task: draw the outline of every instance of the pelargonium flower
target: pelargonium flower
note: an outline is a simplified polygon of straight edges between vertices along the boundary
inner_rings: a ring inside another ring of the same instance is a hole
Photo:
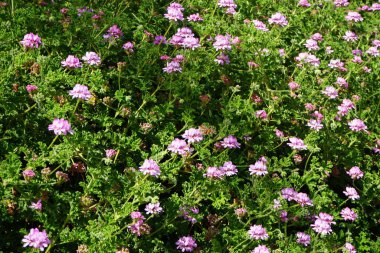
[[[335,6],[338,7],[344,7],[349,5],[349,1],[347,0],[335,0],[334,3]]]
[[[309,7],[312,5],[307,1],[309,0],[300,0],[298,3],[299,6],[304,7]]]
[[[235,215],[239,217],[242,217],[246,215],[247,211],[245,208],[239,208],[235,209]]]
[[[108,39],[112,38],[116,39],[122,37],[123,35],[123,34],[120,28],[115,24],[116,25],[111,26],[108,30],[106,34],[103,35],[103,38]]]
[[[271,18],[268,19],[268,22],[271,24],[277,24],[283,27],[289,24],[288,23],[288,22],[285,16],[280,13],[276,13],[272,15]]]
[[[23,171],[22,174],[25,180],[29,180],[36,176],[35,172],[31,169],[27,169]]]
[[[291,90],[294,91],[298,90],[300,87],[301,86],[297,83],[293,81],[288,84],[288,85]]]
[[[191,151],[190,147],[188,145],[185,140],[180,140],[182,139],[175,138],[168,147],[167,149],[172,152],[183,156],[188,155]]]
[[[311,38],[312,39],[316,41],[323,41],[323,37],[320,33],[316,33],[312,35]]]
[[[32,93],[32,92],[37,90],[39,88],[35,85],[29,84],[27,86],[26,84],[26,89],[28,93]]]
[[[363,63],[363,61],[361,57],[359,56],[354,56],[354,59],[352,59],[352,62],[356,63],[360,63],[358,64]]]
[[[377,47],[375,46],[371,47],[365,52],[368,54],[372,56],[376,57],[380,56],[380,53]]]
[[[342,209],[340,213],[342,217],[344,220],[355,221],[357,218],[358,217],[356,213],[351,209],[347,207],[343,209]]]
[[[251,252],[252,253],[270,253],[270,250],[264,245],[258,245],[258,246],[254,248]]]
[[[50,241],[45,230],[41,231],[40,232],[38,228],[32,228],[29,234],[24,236],[23,240],[22,238],[23,246],[24,247],[28,247],[26,246],[32,247],[41,251],[44,251],[46,247],[50,244]]]
[[[37,34],[29,33],[25,35],[22,41],[20,41],[20,45],[21,43],[24,47],[25,48],[38,48],[42,43],[41,39]]]
[[[157,177],[161,173],[160,168],[156,162],[154,160],[150,159],[145,159],[145,160],[143,164],[139,169],[144,175],[149,174],[149,175]]]
[[[181,250],[183,252],[191,252],[197,247],[196,240],[191,236],[184,236],[180,238],[179,239],[176,243],[177,247],[177,249]]]
[[[304,144],[303,140],[295,137],[290,137],[289,139],[289,143],[286,144],[292,148],[292,149],[301,150],[307,150],[307,146]]]
[[[240,148],[240,144],[237,140],[235,136],[229,135],[229,136],[224,138],[222,142],[221,140],[221,145],[223,148],[227,148],[231,149],[236,148]]]
[[[231,161],[228,161],[224,163],[223,166],[219,167],[220,172],[221,171],[223,175],[230,176],[237,174],[238,171],[236,167]]]
[[[352,21],[356,22],[363,21],[363,19],[361,15],[357,12],[349,11],[345,17],[346,20],[348,21]]]
[[[52,124],[49,125],[48,128],[49,131],[54,131],[54,134],[57,135],[67,135],[67,133],[73,134],[70,123],[66,120],[62,118],[61,119],[57,118],[53,120]]]
[[[267,233],[265,228],[261,225],[255,225],[251,226],[248,232],[249,236],[253,239],[260,240],[265,240],[269,238],[269,235]]]
[[[161,206],[160,208],[160,203],[158,202],[156,203],[151,203],[147,204],[144,210],[145,210],[147,214],[157,214],[162,212],[163,210]]]
[[[235,8],[238,6],[234,3],[234,0],[219,0],[218,2],[218,6],[220,7]]]
[[[188,141],[188,143],[194,143],[199,142],[203,140],[203,135],[202,133],[199,129],[191,128],[187,130],[186,130],[182,137]]]
[[[219,179],[223,177],[224,175],[223,171],[221,170],[217,167],[208,167],[206,173],[202,175],[205,177]]]
[[[125,42],[127,43],[123,44],[122,48],[130,53],[134,52],[133,47],[134,49],[134,44],[131,42]]]
[[[308,246],[310,243],[310,239],[311,239],[310,235],[307,234],[303,232],[298,232],[296,233],[297,239],[297,243],[301,244],[305,246]]]
[[[306,40],[306,43],[304,44],[306,48],[310,51],[313,51],[311,50],[315,51],[320,49],[316,40],[310,39]]]
[[[359,119],[353,119],[352,121],[348,122],[348,124],[351,130],[356,132],[361,131],[366,131],[367,127],[363,121]]]
[[[109,158],[113,158],[115,155],[116,157],[117,151],[113,149],[107,149],[106,151],[105,149],[106,157]]]
[[[187,17],[188,21],[192,22],[196,22],[203,21],[203,20],[199,13],[195,13],[197,14],[193,14],[189,15],[188,19]]]
[[[344,62],[340,62],[342,61],[339,59],[334,59],[330,60],[330,61],[328,65],[331,68],[338,68],[340,70],[345,71],[346,69],[344,67]]]
[[[324,91],[320,92],[325,95],[331,99],[334,99],[338,97],[338,91],[332,86],[327,86]]]
[[[332,232],[331,225],[332,224],[336,224],[336,222],[333,222],[333,216],[330,215],[326,213],[322,213],[322,212],[317,216],[315,221],[314,224],[311,225],[312,229],[318,233],[324,235],[328,234]]]
[[[346,89],[347,89],[349,85],[348,85],[347,81],[343,78],[342,77],[338,77],[336,83],[337,84],[341,87],[345,88]]]
[[[299,192],[301,193],[297,193],[294,197],[294,200],[303,207],[306,205],[311,206],[313,206],[312,202],[306,193]]]
[[[82,64],[78,58],[72,55],[70,55],[65,59],[67,60],[61,61],[61,63],[63,67],[74,68],[81,68],[82,66]]]
[[[199,38],[191,37],[187,37],[183,39],[181,43],[180,43],[182,47],[187,48],[191,48],[193,51],[196,47],[197,48],[201,46],[199,42]]]
[[[269,31],[269,30],[263,22],[258,20],[252,20],[253,23],[255,28],[258,30],[264,31],[265,32]]]
[[[231,41],[231,36],[227,35],[217,35],[215,38],[215,42],[213,44],[214,48],[218,51],[219,50],[231,50],[231,46],[230,39]]]
[[[281,190],[281,196],[285,199],[289,201],[294,200],[297,194],[297,192],[292,188],[285,188]]]
[[[255,112],[255,117],[261,119],[267,119],[267,112],[266,114],[265,110],[260,110]]]
[[[320,120],[312,119],[310,119],[307,124],[307,126],[308,126],[312,129],[318,131],[322,129],[323,127],[323,125]]]
[[[228,63],[230,63],[230,59],[229,59],[228,55],[226,55],[223,53],[221,53],[218,57],[217,55],[217,59],[213,60],[220,65],[230,64]]]
[[[352,244],[347,242],[347,243],[344,244],[344,249],[345,249],[347,253],[355,253],[357,252],[355,248]]]
[[[267,160],[263,157],[262,157],[257,161],[256,161],[254,165],[250,165],[249,167],[250,175],[255,175],[262,176],[268,174],[267,168],[266,163],[267,165]]]
[[[155,38],[153,43],[156,45],[165,44],[167,44],[166,38],[162,35],[157,35]]]
[[[77,98],[81,99],[86,100],[90,99],[92,96],[90,91],[89,91],[87,86],[79,84],[76,84],[73,89],[69,91],[69,95],[73,96],[71,97],[73,98]]]
[[[351,31],[347,31],[343,37],[344,40],[349,41],[357,41],[358,39],[357,35],[353,32]]]
[[[168,62],[166,67],[163,68],[163,72],[169,73],[178,72],[182,72],[182,69],[179,62],[175,61],[170,61],[172,62]]]
[[[287,215],[289,214],[285,211],[281,211],[280,214],[280,220],[283,222],[287,222],[289,219]]]
[[[171,3],[167,9],[167,13],[163,15],[167,18],[167,19],[176,21],[179,20],[184,20],[183,14],[182,12],[184,9],[181,4],[174,2],[172,3]]]
[[[38,211],[42,210],[42,203],[40,198],[37,202],[32,202],[30,206],[29,207],[36,210],[40,210]]]
[[[351,168],[347,173],[352,179],[359,179],[363,177],[364,175],[364,174],[360,169],[358,166],[355,166]]]
[[[281,203],[278,199],[274,199],[273,203],[274,201],[273,207],[276,211],[277,210],[281,208],[282,207]]]
[[[99,56],[94,52],[86,52],[85,56],[82,57],[82,60],[86,62],[88,64],[92,66],[99,66],[101,64],[101,60]]]
[[[360,199],[360,197],[356,190],[354,189],[356,188],[351,187],[347,187],[344,189],[346,190],[342,192],[350,199],[353,200]]]

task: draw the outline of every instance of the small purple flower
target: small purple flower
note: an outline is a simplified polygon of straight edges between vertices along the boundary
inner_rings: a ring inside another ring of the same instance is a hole
[[[280,13],[276,13],[272,15],[271,18],[268,19],[268,22],[271,24],[277,24],[283,27],[289,24],[288,23],[288,22],[285,16]]]
[[[375,46],[371,47],[366,51],[367,54],[372,56],[376,57],[380,56],[380,53],[377,47]]]
[[[21,43],[24,47],[25,48],[37,48],[42,44],[41,39],[37,34],[30,33],[25,35],[22,41],[20,41],[20,45]]]
[[[289,143],[286,144],[292,148],[292,149],[301,150],[307,150],[307,146],[304,144],[303,140],[300,139],[295,137],[290,137],[289,139]]]
[[[354,189],[356,188],[351,187],[347,187],[344,189],[346,190],[342,192],[350,199],[353,200],[360,199],[360,197],[356,190]]]
[[[338,91],[332,86],[327,86],[324,91],[320,92],[325,95],[331,99],[334,99],[338,97]]]
[[[160,203],[158,202],[156,203],[151,203],[147,204],[144,210],[145,210],[147,214],[157,214],[162,212],[163,210],[161,206],[160,208]]]
[[[347,15],[346,14],[345,19],[348,21],[352,21],[356,22],[363,21],[363,19],[361,15],[357,12],[349,11]]]
[[[331,225],[331,224],[335,224],[337,222],[333,222],[333,216],[330,215],[326,213],[321,213],[323,212],[319,213],[319,216],[316,216],[316,220],[315,220],[314,224],[311,225],[312,229],[318,233],[322,234],[323,235],[329,234],[332,232]]]
[[[297,243],[301,244],[305,246],[308,246],[310,243],[310,239],[311,239],[310,235],[307,234],[303,232],[298,232],[296,233],[297,239]]]
[[[99,66],[101,64],[101,60],[99,56],[94,52],[86,52],[85,56],[82,57],[82,60],[86,62],[88,64],[92,66]]]
[[[318,131],[322,129],[323,127],[323,125],[320,120],[312,119],[310,119],[307,124],[307,126],[308,126],[312,129]]]
[[[183,38],[182,42],[180,43],[182,47],[187,48],[191,48],[193,51],[196,47],[197,48],[201,46],[199,42],[199,38],[191,37],[185,37],[187,38]]]
[[[167,65],[164,69],[163,67],[163,72],[170,73],[168,74],[175,72],[182,72],[182,69],[179,62],[175,61],[170,61],[172,62],[167,62]]]
[[[40,232],[38,228],[32,228],[29,234],[24,236],[23,240],[22,238],[23,246],[24,247],[28,247],[26,246],[32,247],[41,251],[44,251],[46,247],[50,244],[50,241],[45,230],[41,231]]]
[[[353,32],[351,31],[347,31],[343,37],[344,40],[347,41],[357,41],[358,39],[357,35]]]
[[[238,171],[236,167],[231,161],[228,161],[224,163],[223,166],[219,167],[220,172],[221,171],[223,175],[230,176],[237,174]]]
[[[281,190],[281,195],[284,199],[289,201],[294,200],[297,194],[297,192],[292,188],[285,188]]]
[[[23,171],[22,174],[25,180],[30,180],[34,177],[35,177],[36,174],[35,173],[32,169],[27,169]]]
[[[225,65],[226,63],[226,65],[230,63],[230,59],[229,59],[228,55],[226,55],[223,53],[221,53],[218,57],[217,55],[217,59],[213,60],[220,65]]]
[[[340,62],[342,61],[339,59],[332,59],[328,65],[331,68],[338,68],[340,70],[345,71],[346,69],[344,67],[344,62]]]
[[[310,51],[316,51],[320,49],[316,40],[310,39],[306,40],[306,43],[304,44],[306,48]]]
[[[37,202],[32,202],[30,206],[29,207],[35,210],[37,210],[41,211],[42,209],[42,203],[40,198]]]
[[[231,38],[228,34],[226,35],[217,35],[215,38],[215,43],[214,41],[213,45],[216,50],[216,51],[221,50],[231,50],[231,44],[230,42]]]
[[[82,66],[82,64],[78,58],[72,55],[70,55],[65,59],[67,60],[61,61],[61,63],[63,67],[74,68],[81,68]]]
[[[237,140],[235,136],[229,135],[229,136],[224,138],[222,142],[221,140],[221,146],[224,148],[234,149],[235,148],[240,148],[240,144]]]
[[[134,44],[131,42],[125,42],[127,43],[123,44],[122,48],[130,53],[134,52],[133,47],[134,49]]]
[[[175,138],[168,147],[167,149],[172,152],[180,155],[185,156],[189,154],[192,151],[189,146],[186,142],[185,140],[180,140],[182,139]]]
[[[358,166],[355,166],[351,168],[347,173],[352,179],[359,179],[363,177],[364,175],[364,174],[360,169]]]
[[[222,171],[217,167],[208,167],[206,173],[202,175],[205,177],[206,177],[214,179],[219,179],[223,177],[224,175],[223,171]]]
[[[357,218],[358,217],[356,213],[351,209],[347,207],[341,210],[340,214],[345,221],[347,220],[351,221],[355,221]]]
[[[107,149],[106,151],[105,149],[106,158],[110,158],[110,159],[114,157],[117,153],[117,151],[113,149]]]
[[[262,176],[268,174],[267,168],[266,163],[267,165],[267,160],[263,157],[262,157],[257,161],[256,161],[254,165],[250,165],[249,167],[250,175],[255,175]]]
[[[235,8],[238,6],[234,3],[234,0],[219,0],[218,2],[218,6],[220,7]]]
[[[244,208],[238,208],[236,209],[235,210],[235,215],[239,217],[239,218],[245,216],[247,212],[248,211]]]
[[[291,90],[294,91],[298,90],[300,87],[301,86],[297,83],[292,81],[292,83],[291,81],[288,85]]]
[[[260,240],[265,240],[269,238],[269,235],[267,233],[265,228],[261,225],[255,225],[251,226],[248,232],[249,236],[253,239]]]
[[[106,34],[103,35],[103,38],[108,39],[112,38],[116,39],[122,37],[123,35],[123,34],[120,28],[115,24],[116,25],[111,26],[108,30]]]
[[[270,250],[264,245],[258,245],[258,246],[254,248],[251,252],[252,253],[270,253]]]
[[[334,3],[335,6],[338,7],[345,7],[349,5],[349,1],[347,0],[335,0]]]
[[[61,119],[57,118],[53,120],[52,124],[49,125],[48,128],[49,131],[54,131],[54,134],[57,135],[67,135],[67,133],[73,134],[73,131],[71,130],[71,126],[69,122],[66,120],[62,118]]]
[[[184,9],[181,4],[174,2],[172,3],[171,3],[167,9],[167,13],[163,15],[167,18],[167,19],[176,21],[179,20],[184,20],[183,14],[182,12]]]
[[[265,110],[260,110],[255,112],[255,117],[261,119],[267,119],[267,112],[266,114]]]
[[[26,89],[28,93],[32,93],[32,92],[37,90],[39,88],[35,85],[28,84],[27,86],[26,84]]]
[[[312,35],[311,38],[312,39],[316,41],[323,41],[323,37],[320,33],[316,33]]]
[[[154,160],[150,159],[145,159],[144,163],[143,164],[139,169],[144,175],[148,175],[146,174],[156,177],[158,177],[160,174],[161,173],[160,168],[156,162]]]
[[[252,20],[252,21],[254,25],[255,29],[260,30],[266,32],[270,31],[269,30],[263,22],[258,20]]]
[[[313,206],[312,202],[306,193],[299,192],[301,193],[297,193],[294,197],[294,200],[303,207],[306,205],[311,206]]]
[[[352,121],[348,122],[348,124],[351,130],[356,132],[361,131],[366,131],[367,127],[362,120],[358,119],[353,119]]]
[[[344,244],[344,249],[345,249],[347,253],[355,253],[357,252],[355,248],[352,244],[347,242],[347,243]]]
[[[156,36],[153,43],[156,45],[165,44],[167,44],[166,38],[162,35],[157,35],[159,36]]]
[[[200,13],[195,13],[197,14],[192,14],[187,18],[189,22],[198,22],[203,21],[202,17],[198,14]]]
[[[309,0],[300,0],[298,3],[299,6],[304,7],[309,7],[312,5],[307,1]]]
[[[76,84],[73,89],[69,91],[69,95],[73,97],[71,98],[77,98],[81,99],[86,100],[90,99],[92,96],[90,91],[89,91],[87,86],[79,84]]]
[[[183,252],[191,252],[197,247],[196,240],[191,236],[184,236],[180,238],[179,239],[176,243],[177,247],[177,249],[181,250]]]

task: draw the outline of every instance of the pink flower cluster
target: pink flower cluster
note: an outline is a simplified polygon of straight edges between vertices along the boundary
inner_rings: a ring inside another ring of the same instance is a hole
[[[87,86],[79,84],[76,84],[73,89],[69,91],[69,95],[73,97],[71,98],[77,98],[81,99],[86,100],[90,99],[92,96],[91,92],[89,91]]]
[[[315,222],[311,226],[314,231],[323,235],[330,234],[332,231],[331,226],[332,224],[336,224],[337,223],[333,221],[333,216],[332,216],[329,214],[321,212],[316,218]]]
[[[275,24],[279,25],[283,27],[288,25],[288,22],[285,16],[278,12],[274,14],[268,19],[269,24]]]
[[[32,247],[38,250],[43,251],[50,243],[50,241],[45,230],[41,231],[40,232],[38,228],[32,228],[29,234],[24,236],[24,237],[22,240],[23,244],[24,243],[23,247]]]
[[[42,43],[41,39],[37,34],[29,33],[25,35],[22,41],[20,41],[20,45],[21,43],[24,47],[25,48],[39,48],[39,47]]]
[[[139,171],[143,173],[144,175],[148,175],[146,174],[156,177],[158,177],[160,174],[161,173],[160,168],[156,162],[154,160],[150,159],[145,159],[145,160],[142,166],[139,167]]]
[[[103,35],[103,38],[108,39],[117,39],[123,36],[123,33],[119,27],[115,24],[116,25],[111,26],[108,30],[106,34]]]
[[[293,200],[297,202],[301,207],[308,206],[313,206],[313,204],[312,202],[306,193],[300,192],[295,191],[293,188],[285,188],[281,190],[281,196],[288,201],[292,201]]]
[[[262,176],[268,174],[267,168],[266,163],[267,165],[267,161],[266,158],[262,156],[263,157],[260,157],[258,161],[256,161],[254,165],[250,165],[249,167],[250,175],[255,175]]]
[[[173,61],[167,62],[167,66],[163,68],[163,72],[168,73],[178,72],[182,72],[182,69],[180,64],[184,59],[183,55],[177,55],[176,57],[171,60]]]
[[[236,10],[237,6],[234,2],[234,0],[219,0],[218,2],[218,6],[221,7],[227,8],[226,9],[226,14],[232,14],[232,15],[236,14]]]
[[[73,134],[73,130],[72,132],[71,127],[70,123],[66,120],[62,118],[61,119],[57,118],[53,120],[52,125],[51,123],[48,127],[48,130],[53,131],[55,135],[67,135],[68,133]]]
[[[128,228],[131,232],[132,233],[138,235],[136,236],[140,236],[143,234],[149,233],[149,226],[144,223],[145,218],[140,212],[136,211],[130,214],[131,218],[133,219],[133,223],[132,224],[128,226]]]
[[[299,150],[307,150],[307,146],[304,144],[303,140],[295,137],[290,137],[289,139],[289,143],[286,144],[292,148],[292,149]]]
[[[177,249],[181,250],[183,252],[191,252],[197,247],[196,240],[191,236],[184,236],[180,238],[179,239],[176,243],[177,247]]]
[[[261,225],[254,225],[252,226],[251,226],[248,232],[248,234],[252,239],[259,240],[265,240],[269,238],[269,236],[265,228]]]
[[[217,167],[208,167],[206,172],[203,176],[205,177],[219,179],[225,176],[231,176],[237,174],[238,171],[237,170],[236,166],[230,161],[223,163],[223,166]]]

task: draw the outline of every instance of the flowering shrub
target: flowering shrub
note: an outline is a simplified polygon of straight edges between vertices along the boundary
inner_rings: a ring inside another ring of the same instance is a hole
[[[380,66],[379,2],[369,1],[330,0],[248,1],[240,0],[150,1],[19,1],[0,2],[0,147],[1,239],[0,252],[314,252],[380,252],[380,182],[379,165],[380,143],[380,99],[378,71]]]

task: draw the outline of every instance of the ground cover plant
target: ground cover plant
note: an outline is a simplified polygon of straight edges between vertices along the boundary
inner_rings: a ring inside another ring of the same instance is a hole
[[[380,252],[380,182],[379,165],[380,143],[379,121],[380,100],[379,75],[380,59],[380,2],[344,0],[248,0],[118,1],[114,0],[42,1],[9,0],[0,4],[0,226],[2,233],[0,252],[255,252]]]

